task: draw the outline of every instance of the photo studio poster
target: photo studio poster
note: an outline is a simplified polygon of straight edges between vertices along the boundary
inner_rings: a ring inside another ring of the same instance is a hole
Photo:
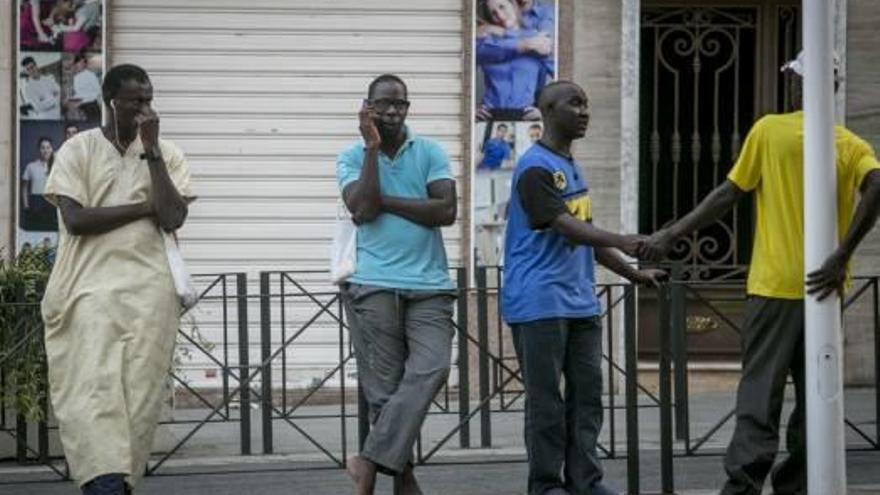
[[[103,0],[15,0],[18,4],[18,47],[16,60],[17,126],[16,165],[16,247],[19,254],[39,247],[53,253],[57,242],[58,218],[55,207],[44,198],[44,187],[54,162],[55,154],[67,139],[79,132],[100,126],[102,121],[101,80],[104,69],[105,10]]]
[[[473,260],[476,266],[497,266],[503,263],[504,235],[513,169],[519,157],[542,136],[543,128],[540,112],[537,108],[536,95],[544,85],[557,77],[557,0],[475,0],[474,31],[473,138],[472,161],[474,168],[472,176]]]

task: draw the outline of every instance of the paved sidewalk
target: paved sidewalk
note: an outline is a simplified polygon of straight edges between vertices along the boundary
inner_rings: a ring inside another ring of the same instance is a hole
[[[180,462],[176,460],[158,475],[146,478],[139,494],[144,495],[273,495],[277,494],[338,495],[352,494],[353,490],[344,471],[326,466],[285,461],[274,457],[256,457],[248,463],[234,462],[213,464],[208,460]],[[495,457],[497,462],[478,464],[438,464],[419,467],[417,471],[426,495],[521,495],[525,493],[526,465],[521,462],[505,462],[505,457]],[[720,456],[703,456],[675,460],[676,493],[682,495],[715,495],[724,479]],[[0,493],[13,495],[74,495],[78,493],[70,482],[59,481],[44,469],[18,469],[0,468]],[[880,495],[880,451],[849,453],[847,464],[851,495]],[[659,493],[659,459],[655,452],[642,452],[641,494]],[[625,487],[625,460],[605,460],[608,485],[622,491]],[[390,480],[382,476],[376,495],[392,494]]]
[[[323,452],[285,421],[277,419],[273,424],[274,455],[240,456],[239,424],[235,423],[211,423],[190,437],[194,424],[167,425],[160,428],[156,444],[157,451],[168,451],[187,439],[154,476],[147,477],[138,495],[188,495],[265,494],[346,495],[354,493],[345,472],[337,467],[327,454],[342,460],[357,444],[357,420],[351,416],[346,422],[346,439],[344,451],[340,429],[342,421],[319,416],[339,413],[339,406],[308,406],[298,411],[292,422],[328,452]],[[526,469],[522,443],[522,412],[515,411],[492,414],[492,449],[459,449],[457,436],[453,436],[418,472],[426,495],[519,495],[525,492]],[[714,495],[725,479],[720,456],[732,431],[732,421],[727,421],[702,444],[697,457],[676,458],[674,471],[677,493],[684,495]],[[79,493],[70,482],[62,482],[45,467],[22,467],[12,462],[0,462],[0,495],[74,495]],[[658,493],[660,485],[658,409],[643,397],[639,423],[642,493]],[[729,413],[733,405],[733,393],[718,392],[695,395],[690,400],[691,446],[715,428],[716,424]],[[848,455],[848,472],[851,495],[880,495],[880,450],[852,452]],[[867,388],[846,391],[847,418],[873,439],[877,434],[874,391]],[[430,417],[423,430],[422,453],[426,454],[457,425],[457,414],[437,414]],[[619,490],[625,489],[626,473],[625,459],[605,460],[608,484]],[[626,445],[624,410],[618,408],[614,420],[616,454],[624,454]],[[259,409],[252,411],[252,450],[256,454],[262,451],[262,434]],[[175,420],[198,420],[206,416],[205,410],[175,411]],[[849,428],[846,440],[851,447],[867,448],[870,444]],[[481,435],[478,415],[471,424],[471,446],[479,446]],[[607,416],[601,441],[607,449],[611,444],[611,418]],[[7,455],[15,449],[8,436],[0,436],[0,454]],[[376,493],[382,495],[391,493],[389,480],[385,477]],[[52,453],[59,456],[60,449],[53,434]],[[676,440],[675,451],[681,453],[684,445]],[[352,414],[356,409],[350,404],[346,413]],[[789,397],[784,414],[792,407]]]

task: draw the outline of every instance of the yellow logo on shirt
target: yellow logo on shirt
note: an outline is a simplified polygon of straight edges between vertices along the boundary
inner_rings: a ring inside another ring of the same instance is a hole
[[[561,191],[565,190],[567,186],[567,182],[565,174],[563,171],[558,171],[553,174],[553,178],[555,187]]]
[[[567,206],[571,215],[580,220],[585,221],[592,221],[592,208],[590,195],[585,195],[566,201]]]

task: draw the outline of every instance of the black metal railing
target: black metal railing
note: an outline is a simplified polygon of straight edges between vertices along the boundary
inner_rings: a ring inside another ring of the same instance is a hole
[[[242,272],[195,276],[202,293],[193,315],[183,317],[179,340],[193,354],[220,371],[220,391],[207,391],[191,384],[184,374],[174,370],[169,374],[179,398],[185,397],[192,407],[161,424],[174,428],[179,440],[153,457],[147,474],[159,473],[168,460],[179,456],[206,428],[238,426],[237,454],[251,455],[256,438],[262,454],[284,453],[290,445],[307,446],[334,467],[344,467],[349,452],[355,451],[370,429],[365,404],[357,386],[355,363],[339,291],[322,271],[273,271],[260,273],[257,281]],[[637,289],[629,284],[597,284],[597,294],[603,304],[605,399],[607,423],[601,438],[600,452],[607,458],[626,458],[629,493],[639,493],[640,455],[658,455],[662,490],[674,490],[674,457],[718,454],[705,448],[733,416],[733,410],[720,415],[708,428],[694,427],[689,387],[687,321],[695,306],[715,316],[730,332],[738,332],[741,324],[721,307],[716,289],[722,287],[744,294],[742,281],[727,279],[708,282],[682,280],[679,266],[671,266],[672,280],[657,290],[657,327],[659,346],[656,389],[638,380]],[[516,360],[501,315],[498,295],[504,279],[499,267],[477,267],[472,287],[465,269],[452,270],[458,293],[454,316],[456,352],[450,380],[437,395],[416,446],[416,464],[442,463],[441,450],[454,448],[486,453],[498,444],[501,418],[521,416],[524,392]],[[68,476],[60,452],[49,452],[49,438],[57,429],[44,399],[42,421],[30,425],[19,412],[0,406],[0,434],[15,438],[15,450],[0,457],[24,463],[43,463],[60,477]],[[880,355],[880,277],[855,277],[854,289],[844,303],[845,312],[862,303],[863,321],[873,328],[876,355]],[[18,333],[16,342],[0,350],[0,390],[10,387],[5,362],[35,343],[42,349],[42,329],[37,325],[1,330]],[[880,426],[872,434],[861,421],[846,418],[846,426],[858,443],[849,442],[848,448],[880,450]],[[639,417],[657,413],[658,437],[659,449],[646,450],[639,434]],[[296,373],[318,347],[332,350],[333,360]],[[873,420],[880,424],[880,364],[872,387],[876,409]],[[191,319],[214,330],[210,343],[186,326]],[[524,461],[524,452],[518,444],[515,455],[498,458],[504,461]],[[38,313],[37,303],[9,303]],[[251,408],[260,408],[258,424],[252,425]],[[302,373],[311,374],[312,382],[302,385]],[[36,446],[30,440],[29,431],[37,431]],[[249,282],[258,282],[258,289],[249,288]],[[741,301],[745,296],[723,296]]]

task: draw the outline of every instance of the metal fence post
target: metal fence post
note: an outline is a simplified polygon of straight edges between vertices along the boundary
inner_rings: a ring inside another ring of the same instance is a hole
[[[663,494],[673,493],[674,489],[673,466],[673,443],[671,377],[671,342],[669,286],[663,285],[658,290],[658,294],[660,353],[658,378],[660,399],[660,444],[661,466],[661,490]]]
[[[670,294],[670,322],[672,333],[672,342],[674,361],[675,399],[674,403],[675,419],[675,430],[676,438],[685,442],[686,449],[688,452],[690,447],[689,430],[689,403],[688,380],[689,375],[687,366],[688,360],[686,312],[686,287],[680,283],[682,276],[682,268],[681,263],[676,263],[673,267],[671,275]]]
[[[879,277],[873,277],[873,314],[875,353],[874,352],[875,363],[875,437],[877,449],[880,449],[880,287],[878,287]]]
[[[476,271],[477,295],[478,338],[479,348],[479,395],[481,404],[480,409],[481,431],[481,446],[485,448],[491,446],[491,411],[489,398],[490,394],[490,382],[488,352],[488,295],[486,266],[479,266]]]
[[[358,424],[359,452],[363,450],[366,440],[370,430],[369,405],[364,394],[361,381],[359,379],[358,384]]]
[[[271,305],[270,272],[261,272],[260,276],[261,340],[261,361],[262,371],[261,375],[262,415],[262,432],[263,454],[273,454],[272,396],[271,361]]]
[[[25,418],[23,414],[19,413],[16,416],[16,457],[18,462],[24,464],[27,460],[27,440],[28,426]]]
[[[624,310],[625,354],[625,391],[626,413],[627,463],[627,490],[630,495],[637,495],[640,491],[639,427],[638,414],[638,379],[636,329],[636,288],[632,285],[625,288]]]
[[[251,445],[251,412],[250,389],[249,342],[248,297],[247,277],[245,273],[236,273],[236,287],[238,330],[238,336],[240,408],[240,447],[242,456],[252,454]]]
[[[457,268],[457,285],[458,289],[457,310],[458,344],[458,364],[459,386],[458,392],[459,408],[459,442],[461,448],[470,448],[470,423],[469,418],[470,410],[469,356],[468,319],[468,309],[469,305],[467,287],[467,271],[463,268]]]
[[[38,451],[40,462],[45,464],[49,462],[49,436],[48,419],[49,415],[48,376],[48,370],[47,361],[44,355],[41,364],[40,386],[44,392],[40,398],[40,409],[42,412],[42,418],[38,424]],[[39,331],[39,338],[41,342],[41,348],[45,348],[42,342],[44,333]]]
[[[346,393],[346,372],[345,363],[346,359],[345,352],[345,326],[343,322],[345,317],[344,308],[341,291],[336,294],[337,301],[338,321],[338,336],[339,340],[338,355],[340,369],[339,373],[340,381],[340,426],[341,438],[342,460],[343,466],[347,465],[347,461],[348,457],[347,452],[348,447],[347,412],[346,404],[347,400]]]

